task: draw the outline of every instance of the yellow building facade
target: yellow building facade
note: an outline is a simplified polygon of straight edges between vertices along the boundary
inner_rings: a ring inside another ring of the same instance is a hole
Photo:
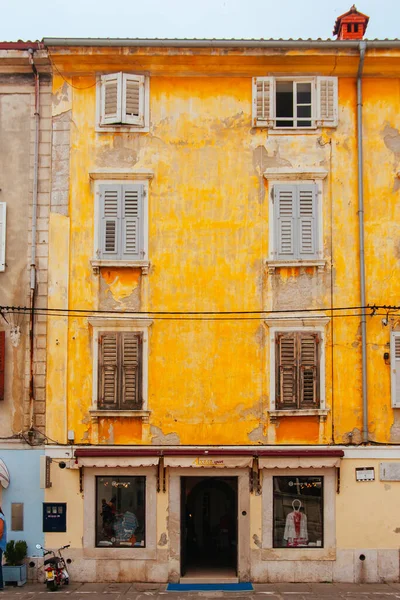
[[[46,533],[46,547],[71,543],[72,578],[85,581],[188,581],[206,577],[211,581],[395,581],[399,579],[399,534],[395,514],[400,492],[400,430],[395,363],[400,356],[397,305],[400,134],[398,128],[400,47],[388,42],[337,42],[47,40],[53,64],[53,177],[49,235],[49,308],[47,342],[47,436],[60,445],[48,445],[53,486],[46,489],[46,502],[66,503],[66,531]],[[364,302],[361,274],[365,265]]]

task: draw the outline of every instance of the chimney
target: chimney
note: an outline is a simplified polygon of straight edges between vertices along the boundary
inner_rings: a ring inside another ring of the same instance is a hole
[[[347,13],[345,13],[337,18],[334,26],[333,35],[337,36],[337,40],[359,40],[363,39],[369,20],[368,16],[358,11],[354,4]]]

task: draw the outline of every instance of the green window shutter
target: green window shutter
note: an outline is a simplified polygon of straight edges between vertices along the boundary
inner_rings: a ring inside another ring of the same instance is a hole
[[[390,361],[391,363],[391,392],[392,408],[400,408],[400,331],[395,331],[391,333]]]
[[[98,408],[112,410],[118,408],[118,333],[101,333],[99,336],[99,383]]]
[[[143,204],[144,186],[139,184],[122,186],[122,248],[121,257],[125,259],[134,259],[139,260],[144,258]]]
[[[292,332],[288,333],[276,333],[276,409],[284,409],[293,410],[297,408],[297,354],[296,333]]]
[[[297,257],[296,250],[296,230],[295,226],[296,208],[296,185],[274,185],[274,205],[275,225],[276,251],[278,259],[292,259]]]
[[[318,333],[308,332],[297,333],[298,339],[299,371],[299,408],[319,408],[319,354],[318,350],[319,338]]]
[[[120,406],[121,409],[130,410],[140,410],[142,406],[141,379],[142,367],[142,335],[137,333],[121,333],[121,340],[122,374],[122,392]]]
[[[298,230],[298,234],[297,239],[299,240],[298,257],[304,259],[316,258],[317,254],[317,185],[301,184],[297,186],[297,202],[298,218],[297,222]]]
[[[121,217],[121,209],[122,185],[110,185],[104,184],[99,187],[100,195],[100,222],[99,226],[100,236],[100,258],[109,259],[115,259],[120,258],[120,247],[121,243],[120,239]]]

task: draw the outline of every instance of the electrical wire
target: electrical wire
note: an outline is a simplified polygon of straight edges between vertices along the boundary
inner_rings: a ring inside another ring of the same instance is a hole
[[[81,90],[86,90],[95,87],[97,84],[97,82],[88,86],[84,87],[79,87],[74,85],[67,80],[62,74],[56,66],[49,51],[48,52],[48,57],[51,64],[53,68],[57,73],[64,81],[68,86],[74,89]]]

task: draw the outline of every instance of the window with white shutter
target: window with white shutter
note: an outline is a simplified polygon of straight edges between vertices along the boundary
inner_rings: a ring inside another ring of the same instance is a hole
[[[275,337],[276,347],[276,387],[275,402],[277,410],[317,409],[320,405],[319,386],[319,348],[320,338],[318,332],[298,331],[277,332]]]
[[[394,331],[391,333],[390,352],[391,374],[391,390],[392,408],[400,408],[400,331]]]
[[[142,410],[142,334],[129,332],[100,332],[98,337],[99,349],[99,367],[98,372],[99,378],[97,407],[101,410]]]
[[[97,258],[108,260],[124,261],[134,260],[138,261],[146,259],[144,212],[145,184],[99,184],[99,219],[98,228],[99,236],[97,254]]]
[[[304,260],[318,258],[318,225],[317,204],[318,191],[317,184],[274,184],[273,189],[273,199],[275,242],[274,254],[278,260]]]
[[[101,76],[99,91],[100,96],[99,109],[99,122],[101,127],[118,126],[136,127],[140,129],[148,126],[148,114],[149,92],[148,78],[144,76],[120,72]]]
[[[254,77],[253,82],[252,122],[254,127],[265,127],[273,129],[312,129],[318,127],[336,127],[338,120],[338,89],[336,77],[283,78],[267,77]]]
[[[6,239],[6,202],[0,202],[0,271],[5,271]]]

